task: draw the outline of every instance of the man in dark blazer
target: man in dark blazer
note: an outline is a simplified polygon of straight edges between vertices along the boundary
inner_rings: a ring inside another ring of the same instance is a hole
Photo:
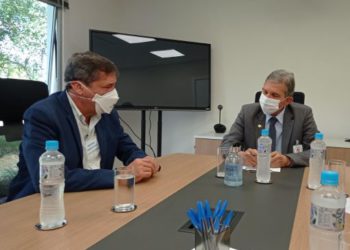
[[[275,148],[271,154],[271,167],[286,167],[303,166],[308,165],[310,144],[314,138],[314,134],[318,131],[311,108],[305,105],[293,102],[293,97],[295,82],[293,73],[283,70],[276,70],[268,76],[262,88],[262,92],[259,103],[248,104],[243,106],[228,134],[224,136],[222,146],[231,146],[237,143],[241,144],[243,148],[241,155],[244,159],[246,165],[256,166],[257,162],[257,140],[263,128],[269,128],[270,130],[276,130],[275,137]],[[272,125],[272,118],[274,121]]]
[[[39,157],[45,150],[45,140],[59,140],[59,150],[65,157],[65,191],[76,191],[106,188],[112,188],[114,185],[113,164],[116,156],[126,166],[134,168],[137,182],[152,177],[160,168],[155,159],[147,155],[135,145],[120,125],[118,113],[113,108],[118,99],[118,95],[115,88],[119,72],[115,65],[107,59],[97,54],[90,52],[74,54],[69,60],[65,71],[66,91],[56,93],[32,105],[24,114],[24,129],[18,164],[19,172],[10,185],[8,201],[39,192]]]

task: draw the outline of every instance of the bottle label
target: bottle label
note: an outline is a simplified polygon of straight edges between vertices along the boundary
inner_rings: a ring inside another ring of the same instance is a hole
[[[311,148],[310,151],[310,158],[314,158],[319,157],[323,159],[325,159],[326,152],[325,150],[315,149]]]
[[[263,154],[270,153],[271,149],[270,146],[271,148],[271,144],[269,144],[259,143],[258,146],[258,152],[261,153],[265,153]]]
[[[235,177],[238,173],[239,165],[235,164],[226,164],[225,167],[225,177],[230,179],[234,179]]]
[[[331,208],[323,207],[316,205],[312,203],[311,206],[310,220],[310,224],[318,228],[327,230],[332,231],[341,231],[344,229],[345,213],[345,208]]]
[[[40,190],[41,193],[43,197],[58,197],[60,189],[59,189],[57,185],[41,185]]]
[[[40,168],[40,172],[41,170],[40,176],[42,180],[53,179],[63,179],[64,177],[64,166],[60,165],[53,166],[51,165],[41,165]]]

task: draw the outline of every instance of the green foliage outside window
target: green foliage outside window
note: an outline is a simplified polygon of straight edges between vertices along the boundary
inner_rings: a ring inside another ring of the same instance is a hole
[[[46,7],[47,5],[36,0],[0,0],[0,77],[5,78],[21,78],[35,80],[40,80],[45,79],[45,75],[47,36],[47,12]]]
[[[47,78],[47,67],[48,23],[48,5],[37,0],[0,0],[0,78],[16,78],[45,81]],[[6,196],[8,191],[9,184],[16,174],[18,170],[17,166],[20,141],[12,142],[6,142],[4,136],[0,136],[0,202],[2,196]]]
[[[0,198],[7,195],[10,182],[15,176],[16,175],[18,171],[17,164],[18,160],[19,148],[20,141],[8,142],[5,140],[4,136],[0,136]]]

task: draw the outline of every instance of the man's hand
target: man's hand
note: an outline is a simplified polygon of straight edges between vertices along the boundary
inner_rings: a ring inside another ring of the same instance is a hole
[[[275,151],[271,153],[271,167],[289,167],[291,163],[291,161],[287,156],[283,155],[280,153],[276,151]]]
[[[133,168],[134,174],[135,172],[136,182],[138,182],[145,179],[151,178],[156,172],[160,171],[160,166],[153,157],[147,156],[143,158],[138,158],[129,164],[128,168]]]
[[[243,158],[244,162],[244,165],[254,167],[257,165],[257,151],[258,150],[250,148],[243,152],[239,152],[239,155]]]

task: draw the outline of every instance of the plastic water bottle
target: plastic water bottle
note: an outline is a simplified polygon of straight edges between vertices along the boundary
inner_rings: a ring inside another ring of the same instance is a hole
[[[256,177],[256,181],[260,183],[270,183],[271,181],[271,173],[270,169],[271,157],[271,151],[272,141],[270,137],[268,135],[270,130],[266,129],[262,129],[261,131],[261,135],[258,139],[258,147],[257,166]]]
[[[242,165],[242,160],[238,153],[240,151],[240,147],[233,147],[233,149],[228,155],[226,158],[225,163],[224,169],[225,173],[224,178],[224,184],[230,186],[234,187],[241,186],[243,183]]]
[[[312,192],[309,234],[310,250],[330,250],[334,249],[337,250],[339,246],[339,237],[344,228],[346,198],[344,193],[337,188],[339,177],[338,172],[332,171],[322,171],[321,176],[321,184],[322,186]]]
[[[326,145],[323,140],[323,134],[321,133],[316,133],[315,136],[315,140],[311,143],[310,147],[311,147],[310,151],[309,168],[308,184],[308,188],[313,189],[320,187],[320,179],[321,171],[325,169],[325,161]]]
[[[39,159],[40,167],[40,181],[39,179],[40,187],[41,198],[40,215],[40,223],[38,226],[39,229],[44,230],[48,230],[58,228],[64,226],[66,223],[65,217],[64,200],[63,196],[64,194],[65,179],[64,178],[64,166],[65,158],[63,154],[58,151],[59,145],[58,141],[52,140],[48,140],[45,144],[46,151],[41,155]]]

